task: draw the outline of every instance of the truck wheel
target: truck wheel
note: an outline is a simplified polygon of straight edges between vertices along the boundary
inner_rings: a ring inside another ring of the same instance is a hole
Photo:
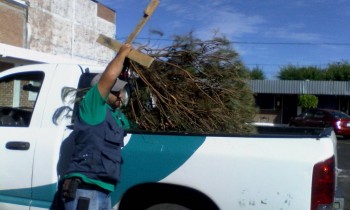
[[[183,186],[175,185],[171,184],[157,183],[147,183],[134,186],[127,190],[123,196],[119,204],[119,210],[132,210],[136,209],[141,210],[193,210],[202,209],[219,210],[216,204],[207,196],[201,192],[197,190]]]
[[[168,203],[161,203],[163,204],[158,204],[150,207],[145,210],[190,210],[190,209],[180,205]]]

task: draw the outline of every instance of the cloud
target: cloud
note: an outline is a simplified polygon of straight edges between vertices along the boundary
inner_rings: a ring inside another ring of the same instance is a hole
[[[269,28],[271,29],[265,31],[264,35],[267,37],[271,37],[284,40],[293,40],[299,42],[318,42],[322,40],[321,35],[316,33],[301,32],[297,30],[293,27],[289,27],[281,28],[283,27],[279,28]]]
[[[236,11],[234,7],[230,1],[220,0],[216,0],[204,3],[198,0],[186,1],[177,1],[163,0],[163,9],[176,20],[176,25],[187,29],[187,31],[193,30],[199,37],[203,39],[211,37],[213,35],[213,31],[218,31],[227,37],[239,37],[249,33],[256,33],[260,25],[265,22],[263,18],[257,15],[250,16]]]
[[[262,17],[254,15],[255,16],[248,16],[242,13],[233,13],[225,11],[216,12],[215,17],[207,22],[208,24],[201,28],[198,33],[203,36],[207,33],[205,32],[213,29],[217,29],[224,35],[231,38],[236,38],[241,37],[247,34],[258,33],[260,26],[266,21]]]
[[[189,21],[196,20],[196,17],[199,12],[196,6],[194,1],[188,1],[187,3],[183,3],[186,1],[182,0],[178,1],[174,1],[162,0],[161,5],[161,9],[164,15],[168,16],[164,18],[175,19],[187,20]]]

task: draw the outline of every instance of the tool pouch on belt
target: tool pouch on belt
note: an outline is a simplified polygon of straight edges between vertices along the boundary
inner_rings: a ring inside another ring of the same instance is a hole
[[[81,183],[81,180],[77,178],[69,178],[64,180],[62,188],[62,194],[63,198],[70,199],[74,199],[76,195],[76,192],[78,188],[80,183]]]

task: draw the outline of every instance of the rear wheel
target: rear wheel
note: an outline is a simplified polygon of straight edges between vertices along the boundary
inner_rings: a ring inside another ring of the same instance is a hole
[[[180,205],[168,203],[161,203],[163,204],[158,204],[150,207],[145,210],[192,210],[188,208]]]
[[[133,187],[128,190],[127,191],[122,198],[119,205],[119,210],[131,210],[135,209],[140,210],[193,210],[202,209],[219,210],[216,204],[207,196],[201,192],[194,189],[188,187],[170,184],[158,183],[148,183],[146,184],[141,184]]]

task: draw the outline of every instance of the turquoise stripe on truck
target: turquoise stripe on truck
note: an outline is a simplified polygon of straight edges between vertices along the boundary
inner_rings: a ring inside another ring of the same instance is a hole
[[[192,156],[197,149],[202,145],[205,140],[205,136],[179,136],[175,135],[133,134],[128,144],[122,150],[124,163],[122,167],[122,171],[121,182],[118,184],[117,189],[112,195],[112,203],[115,204],[119,201],[121,195],[132,186],[139,183],[152,182],[156,182],[163,179],[177,169]]]

